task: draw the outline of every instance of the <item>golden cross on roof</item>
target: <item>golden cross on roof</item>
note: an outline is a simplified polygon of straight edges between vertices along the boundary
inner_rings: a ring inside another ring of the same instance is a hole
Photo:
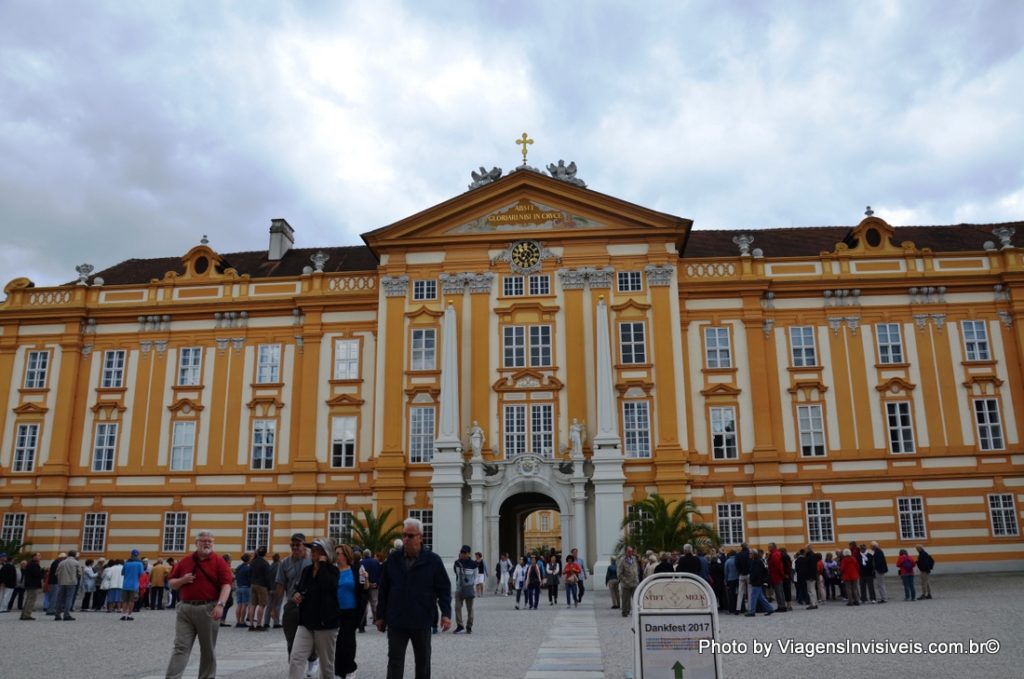
[[[526,165],[527,159],[527,149],[528,145],[532,145],[535,141],[529,138],[526,132],[524,132],[521,138],[515,141],[516,144],[522,146],[523,165]]]

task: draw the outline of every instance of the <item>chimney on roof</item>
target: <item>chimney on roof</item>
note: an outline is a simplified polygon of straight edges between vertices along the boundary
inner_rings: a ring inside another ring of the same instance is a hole
[[[272,219],[270,229],[270,241],[268,251],[268,260],[277,261],[281,259],[284,255],[294,244],[294,231],[285,219],[281,218]]]

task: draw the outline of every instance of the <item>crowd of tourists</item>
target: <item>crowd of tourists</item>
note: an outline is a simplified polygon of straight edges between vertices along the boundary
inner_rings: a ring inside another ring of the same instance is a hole
[[[681,551],[656,553],[650,550],[641,558],[632,547],[627,547],[624,554],[612,560],[606,574],[606,583],[612,598],[612,609],[621,609],[624,617],[629,615],[632,596],[641,579],[656,573],[673,572],[691,573],[706,580],[715,591],[720,611],[751,617],[762,611],[765,615],[793,610],[794,603],[812,611],[827,601],[843,602],[848,606],[886,603],[889,599],[886,576],[894,569],[903,585],[904,601],[909,602],[932,598],[930,576],[936,561],[921,545],[917,545],[913,556],[905,549],[901,549],[891,569],[888,557],[876,541],[868,544],[851,541],[847,547],[821,553],[810,544],[791,555],[786,548],[770,542],[765,550],[752,549],[744,542],[738,550],[708,549],[704,551],[686,543]],[[918,574],[919,587],[915,587],[915,569]]]

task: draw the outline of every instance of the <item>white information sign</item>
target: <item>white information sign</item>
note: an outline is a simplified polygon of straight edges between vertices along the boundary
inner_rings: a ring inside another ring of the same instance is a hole
[[[721,659],[714,645],[701,651],[701,640],[718,641],[720,635],[716,598],[709,584],[700,577],[686,573],[659,573],[643,580],[633,595],[634,663],[634,678],[639,679],[722,679]]]

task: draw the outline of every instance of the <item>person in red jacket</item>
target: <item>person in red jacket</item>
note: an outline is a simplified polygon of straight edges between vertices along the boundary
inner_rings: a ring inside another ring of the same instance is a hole
[[[786,579],[785,567],[781,553],[774,542],[769,543],[768,572],[769,584],[775,594],[776,612],[782,612],[787,610],[791,610],[787,605],[783,584]]]
[[[850,549],[845,549],[840,564],[841,577],[847,593],[847,606],[856,606],[860,605],[859,596],[859,589],[860,567],[859,559],[854,557]]]

